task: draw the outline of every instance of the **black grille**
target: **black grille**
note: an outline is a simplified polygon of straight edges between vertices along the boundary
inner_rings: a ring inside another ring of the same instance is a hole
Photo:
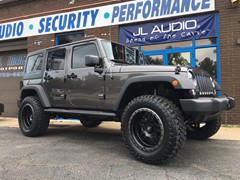
[[[212,84],[212,80],[210,79],[210,75],[206,72],[200,69],[194,69],[193,72],[195,76],[197,82],[197,86],[199,91],[199,95],[202,96],[213,96],[214,94],[214,89]]]

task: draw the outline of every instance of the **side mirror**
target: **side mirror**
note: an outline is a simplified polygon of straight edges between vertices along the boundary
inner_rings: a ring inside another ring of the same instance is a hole
[[[85,58],[85,65],[88,67],[95,67],[94,70],[96,72],[101,74],[103,72],[102,63],[103,60],[97,56],[91,55],[86,55]]]
[[[98,56],[90,55],[86,55],[85,58],[85,65],[89,67],[94,67],[100,65],[100,58]]]

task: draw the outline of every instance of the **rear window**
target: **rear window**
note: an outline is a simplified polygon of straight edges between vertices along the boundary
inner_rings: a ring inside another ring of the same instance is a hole
[[[41,53],[34,55],[28,57],[27,62],[25,73],[37,73],[42,70],[43,66],[42,68],[43,60],[43,54]]]
[[[66,53],[66,49],[64,48],[65,49],[60,49],[52,50],[48,53],[47,64],[46,70],[49,71],[64,70],[65,62]]]

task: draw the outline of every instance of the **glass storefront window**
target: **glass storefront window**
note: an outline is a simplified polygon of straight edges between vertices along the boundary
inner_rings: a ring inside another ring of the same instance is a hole
[[[173,48],[188,47],[192,46],[192,41],[182,41],[184,42],[180,42],[170,43],[160,44],[150,45],[142,46],[142,49],[141,50],[145,51],[154,50],[169,49]]]
[[[145,56],[145,57],[149,63],[151,66],[151,64],[154,65],[162,65],[163,63],[163,55],[152,55],[148,56]]]
[[[175,53],[169,53],[168,56],[168,65],[179,65],[189,67],[190,65],[190,52],[179,52]]]
[[[216,57],[216,47],[209,47],[211,48],[206,48],[196,49],[196,66],[201,68],[205,70],[216,80],[217,79],[216,70],[217,72]]]
[[[207,45],[216,44],[216,38],[214,37],[212,38],[206,39],[202,39],[196,40],[196,46]]]

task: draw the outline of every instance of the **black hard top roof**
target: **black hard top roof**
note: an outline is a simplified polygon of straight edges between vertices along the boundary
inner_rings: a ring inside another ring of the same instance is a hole
[[[43,53],[45,51],[58,48],[64,47],[80,43],[91,41],[103,40],[105,39],[97,38],[89,38],[91,39],[87,39],[76,41],[69,43],[64,44],[50,47],[42,49],[28,53],[28,55],[36,54],[39,53]]]

